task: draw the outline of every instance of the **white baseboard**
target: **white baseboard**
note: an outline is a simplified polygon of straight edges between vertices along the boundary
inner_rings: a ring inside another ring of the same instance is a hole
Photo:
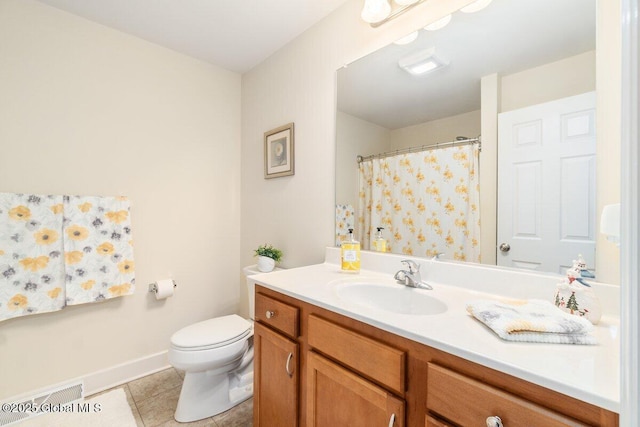
[[[30,399],[34,396],[44,392],[81,382],[84,384],[83,393],[85,397],[126,383],[171,367],[168,361],[168,352],[167,350],[129,361],[82,376],[70,379],[59,383],[46,386],[37,390],[33,390],[5,399],[0,399],[3,402],[18,402],[24,399]]]
[[[167,356],[168,352],[167,350],[129,361],[92,373],[88,374],[81,378],[84,382],[85,397],[120,385],[171,367]]]

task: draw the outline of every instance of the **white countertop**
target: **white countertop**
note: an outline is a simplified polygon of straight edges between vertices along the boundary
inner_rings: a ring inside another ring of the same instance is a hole
[[[355,279],[366,282],[394,285],[395,281],[390,273],[363,269],[358,275],[341,272],[338,263],[326,263],[250,276],[252,280],[265,287],[360,321],[384,330],[528,381],[617,413],[620,405],[619,334],[619,317],[606,312],[592,334],[596,337],[599,345],[579,345],[507,342],[501,339],[490,330],[467,313],[466,304],[475,299],[507,296],[512,297],[513,292],[495,293],[495,286],[487,288],[494,292],[489,293],[480,284],[470,289],[468,283],[464,286],[446,285],[426,278],[434,290],[406,289],[434,297],[447,304],[447,312],[431,315],[412,315],[393,313],[344,300],[337,295],[338,283]],[[456,263],[437,262],[449,271],[459,268]]]

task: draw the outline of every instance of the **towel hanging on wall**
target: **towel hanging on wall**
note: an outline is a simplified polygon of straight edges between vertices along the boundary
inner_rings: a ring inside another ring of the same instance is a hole
[[[135,282],[129,200],[122,197],[64,196],[64,242],[65,264],[66,304],[72,305],[103,300],[132,293]]]
[[[27,314],[49,312],[59,310],[65,306],[65,294],[62,219],[63,196],[50,196],[0,193],[0,320]]]
[[[0,320],[31,314],[60,310],[66,305],[72,305],[103,300],[133,293],[135,281],[129,201],[122,197],[111,197],[32,195],[0,193]]]

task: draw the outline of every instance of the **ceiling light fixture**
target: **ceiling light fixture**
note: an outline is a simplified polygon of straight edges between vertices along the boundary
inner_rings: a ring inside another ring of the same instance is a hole
[[[361,13],[361,16],[364,21],[373,24],[382,21],[390,15],[391,11],[391,7],[388,0],[365,0],[365,3]]]
[[[402,68],[409,73],[413,75],[423,75],[445,66],[449,64],[448,61],[436,56],[435,48],[430,48],[419,51],[401,59],[398,64]]]
[[[476,1],[460,9],[460,11],[464,12],[465,13],[473,13],[481,10],[488,6],[492,1],[493,0],[476,0]]]
[[[399,7],[392,9],[389,0],[365,0],[361,15],[362,19],[373,27],[377,27],[394,18],[402,14],[408,10],[427,0],[392,0]]]
[[[451,13],[430,24],[424,27],[425,30],[430,31],[436,31],[443,28],[447,25],[448,25],[452,18],[452,17]]]

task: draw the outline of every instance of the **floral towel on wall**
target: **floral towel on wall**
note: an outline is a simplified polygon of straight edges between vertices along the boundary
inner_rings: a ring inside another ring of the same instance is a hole
[[[64,196],[64,246],[66,281],[66,303],[72,305],[102,300],[134,293],[134,268],[129,201],[125,198],[117,197],[96,197]]]
[[[65,306],[65,295],[62,221],[62,196],[50,196],[0,193],[0,320],[35,313],[41,313],[59,310]]]
[[[134,268],[129,203],[125,198],[10,194],[0,193],[0,320],[31,314],[55,311],[69,305],[98,301],[134,293]]]

